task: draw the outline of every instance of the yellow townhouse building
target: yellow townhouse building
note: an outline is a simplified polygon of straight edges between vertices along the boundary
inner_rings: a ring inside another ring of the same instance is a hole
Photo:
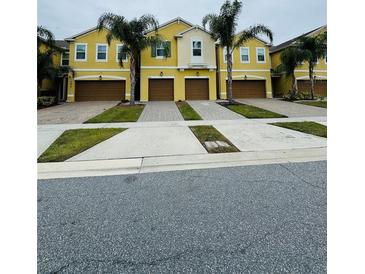
[[[194,25],[180,17],[178,17],[159,26],[158,33],[164,40],[163,44],[151,46],[142,51],[137,70],[137,76],[136,99],[144,102],[149,101],[210,100],[227,99],[227,76],[226,49],[222,47],[212,39],[210,33],[198,25]],[[107,29],[99,30],[95,27],[66,39],[69,51],[65,53],[65,58],[60,59],[61,64],[65,59],[73,70],[69,73],[66,81],[68,102],[87,101],[128,100],[130,96],[130,73],[128,55],[123,56],[123,68],[119,63],[119,58],[121,42],[113,40],[109,46],[106,41]],[[294,44],[300,36],[274,47],[265,41],[259,38],[252,39],[240,48],[236,48],[233,53],[233,98],[263,98],[282,97],[290,88],[290,80],[283,74],[279,75],[271,72],[280,64],[280,54],[287,47]],[[327,65],[325,60],[319,60],[318,64],[315,69],[316,89],[316,94],[326,94]],[[295,72],[298,82],[299,91],[309,89],[308,72],[307,66],[304,62]],[[324,26],[303,35],[315,35],[326,30]],[[146,35],[156,35],[155,31],[149,31]],[[166,57],[166,48],[170,49]]]
[[[234,50],[232,54],[232,59],[233,63],[232,68],[232,73],[233,83],[232,88],[233,98],[272,98],[271,69],[271,62],[269,52],[270,44],[258,38],[256,38],[249,41],[244,45]],[[221,99],[227,99],[227,67],[226,48],[219,46],[217,49],[219,74],[217,86]],[[239,34],[235,35],[238,39]]]
[[[187,100],[216,100],[216,69],[215,42],[207,31],[196,25],[194,25],[179,17],[159,26],[158,33],[166,43],[168,43],[169,52],[165,58],[164,54],[164,44],[156,45],[146,49],[141,52],[141,101],[168,100],[172,101]],[[155,35],[154,31],[147,33],[147,35]]]
[[[306,36],[315,36],[327,31],[327,26],[322,26],[318,28],[299,36],[271,48],[270,53],[273,71],[281,64],[280,57],[281,53],[288,47],[293,46],[298,42],[301,37]],[[314,69],[315,89],[315,95],[327,97],[327,57],[318,61]],[[285,95],[292,89],[290,77],[286,77],[285,73],[275,74],[274,72],[272,76],[273,87],[273,91],[276,97],[281,97]],[[297,79],[298,83],[298,91],[305,93],[309,93],[311,85],[309,79],[308,67],[308,63],[304,61],[304,63],[297,67],[295,71],[295,75]]]
[[[130,75],[129,64],[127,55],[123,56],[123,67],[120,66],[119,61],[120,48],[122,44],[116,40],[112,40],[109,46],[106,40],[107,29],[102,29],[100,32],[96,27],[65,39],[69,44],[69,64],[74,71],[68,75],[68,89],[67,102],[82,101],[108,101],[129,99],[130,95]]]

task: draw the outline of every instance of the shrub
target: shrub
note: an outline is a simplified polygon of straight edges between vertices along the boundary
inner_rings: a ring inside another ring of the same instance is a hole
[[[298,91],[296,95],[294,92],[295,91],[290,90],[287,95],[286,94],[283,98],[283,100],[288,101],[304,100],[308,100],[312,98],[311,97],[309,93],[305,93],[301,92]]]
[[[37,106],[50,106],[56,104],[56,97],[52,96],[41,96],[37,98]]]

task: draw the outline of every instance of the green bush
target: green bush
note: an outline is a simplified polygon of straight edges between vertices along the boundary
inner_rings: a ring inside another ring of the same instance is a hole
[[[41,96],[37,98],[37,105],[40,106],[50,106],[56,104],[56,97],[50,96]]]
[[[299,92],[299,90],[296,95],[293,90],[290,90],[287,95],[286,94],[283,98],[283,100],[288,101],[306,100],[307,100],[311,99],[311,95],[308,93]]]

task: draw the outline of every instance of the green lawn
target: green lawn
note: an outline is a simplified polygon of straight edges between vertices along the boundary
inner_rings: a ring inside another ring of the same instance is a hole
[[[327,127],[323,125],[313,122],[279,122],[278,123],[274,123],[270,124],[273,125],[281,127],[298,131],[318,136],[327,138]]]
[[[194,111],[194,109],[186,102],[178,102],[176,103],[185,121],[186,120],[202,120],[202,119],[198,113]]]
[[[296,103],[312,106],[324,108],[327,108],[327,101],[302,101],[300,102],[296,102]]]
[[[227,108],[247,118],[285,118],[288,116],[283,115],[273,112],[260,108],[254,106],[242,104],[232,104],[230,105],[226,105]]]
[[[124,106],[116,106],[107,110],[100,114],[86,121],[85,123],[108,123],[129,122],[136,122],[143,111],[144,105],[136,105],[132,106],[126,105],[122,105]]]
[[[63,133],[60,137],[56,139],[54,143],[38,158],[38,162],[61,162],[66,160],[80,153],[113,136],[125,130],[121,128],[99,128],[97,129],[82,129],[68,130]]]
[[[239,150],[224,136],[216,129],[212,126],[190,126],[190,128],[194,134],[200,142],[209,153],[218,153],[235,152],[239,152]],[[227,147],[221,147],[213,148],[208,150],[204,143],[207,141],[223,141],[229,144],[231,146]]]

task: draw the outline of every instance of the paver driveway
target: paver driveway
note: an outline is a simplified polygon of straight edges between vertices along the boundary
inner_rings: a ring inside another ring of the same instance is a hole
[[[220,105],[213,101],[188,101],[188,102],[199,115],[205,120],[228,120],[245,119],[244,117]]]
[[[182,116],[175,103],[176,102],[166,101],[151,101],[146,103],[146,105],[141,115],[138,120],[138,122],[161,121],[182,121],[184,120]]]
[[[251,105],[271,111],[290,117],[308,117],[323,116],[327,116],[327,112],[325,108],[315,107],[296,103],[288,102],[276,99],[237,99],[235,100],[244,104]]]
[[[56,106],[38,110],[37,112],[38,120],[38,124],[77,124],[82,123],[91,118],[116,105],[119,101],[92,101],[86,102],[65,103],[61,105]]]

